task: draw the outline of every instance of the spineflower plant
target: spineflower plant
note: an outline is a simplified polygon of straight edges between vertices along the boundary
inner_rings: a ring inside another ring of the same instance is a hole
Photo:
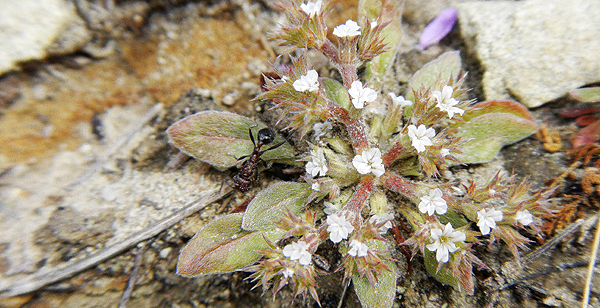
[[[519,182],[500,171],[479,182],[446,183],[439,176],[441,168],[447,169],[491,160],[501,147],[527,137],[537,131],[537,125],[526,108],[514,101],[488,101],[477,103],[465,99],[464,78],[459,53],[455,51],[444,53],[415,73],[406,86],[407,93],[381,93],[381,78],[393,61],[400,38],[400,0],[359,0],[359,20],[349,20],[333,29],[331,37],[324,21],[327,4],[321,1],[300,3],[290,0],[281,0],[275,3],[288,16],[288,23],[280,27],[272,36],[292,53],[290,63],[273,65],[274,73],[265,78],[265,90],[256,99],[274,104],[273,108],[282,110],[281,121],[300,133],[294,149],[288,142],[272,150],[261,152],[260,159],[303,166],[306,174],[296,181],[274,182],[257,193],[244,212],[225,215],[203,226],[180,253],[177,273],[185,277],[245,271],[265,290],[272,288],[274,297],[284,287],[292,288],[294,296],[310,295],[319,303],[318,276],[343,271],[343,284],[350,281],[363,307],[390,307],[395,298],[399,262],[408,262],[392,257],[392,252],[405,245],[412,250],[412,255],[421,254],[428,272],[440,281],[470,294],[475,292],[472,266],[486,267],[475,254],[473,246],[503,241],[518,260],[520,251],[530,240],[522,233],[531,230],[539,233],[537,217],[549,213],[545,203],[551,192],[530,193],[527,181]],[[240,165],[236,157],[248,156],[255,146],[248,133],[251,126],[257,131],[267,126],[248,118],[228,112],[204,111],[175,122],[167,131],[170,143],[184,153],[222,169]],[[340,79],[323,78],[304,56],[307,48],[321,52],[339,72]],[[403,240],[389,232],[400,217],[410,225]],[[319,247],[328,241],[339,257],[329,260],[319,253]],[[283,137],[277,136],[272,144],[284,143]],[[382,112],[372,112],[376,105]],[[366,74],[357,74],[363,67]]]

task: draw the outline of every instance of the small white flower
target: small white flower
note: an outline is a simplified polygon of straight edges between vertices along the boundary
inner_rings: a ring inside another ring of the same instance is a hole
[[[293,269],[287,268],[282,272],[282,273],[284,277],[284,278],[288,278],[292,277],[295,272]]]
[[[360,30],[360,26],[354,21],[349,19],[344,23],[346,24],[339,25],[334,28],[333,33],[335,35],[338,37],[351,37],[356,36],[361,34]]]
[[[428,213],[430,216],[434,214],[434,212],[440,215],[447,213],[447,205],[446,201],[442,198],[443,192],[438,188],[429,191],[429,195],[421,197],[420,202],[418,206],[419,210],[423,213]]]
[[[348,251],[348,255],[355,257],[363,257],[367,256],[368,249],[367,245],[356,240],[352,240],[350,244],[350,250]]]
[[[359,155],[355,156],[352,162],[353,165],[360,174],[365,174],[372,173],[378,177],[382,175],[385,171],[384,166],[382,162],[380,149],[376,148],[372,148],[364,151]]]
[[[327,163],[326,159],[322,150],[318,149],[317,151],[311,150],[311,161],[307,163],[305,167],[308,174],[309,174],[313,177],[318,175],[321,176],[325,176],[328,170]]]
[[[503,213],[493,208],[491,210],[487,211],[483,209],[477,212],[477,218],[478,220],[477,225],[480,229],[482,234],[485,235],[489,234],[492,229],[496,228],[496,222],[502,221],[503,217]]]
[[[440,152],[440,153],[442,157],[446,157],[448,154],[449,156],[450,150],[448,149],[442,148]]]
[[[320,183],[318,182],[314,182],[313,184],[312,182],[311,189],[314,191],[319,192],[320,190]]]
[[[391,227],[392,229],[392,224],[391,220],[393,220],[395,216],[391,213],[383,213],[385,214],[380,214],[372,216],[369,220],[371,223],[375,223],[378,224],[383,222],[386,221],[384,225],[383,225],[379,228],[378,233],[383,234],[387,233],[387,232]]]
[[[407,100],[402,96],[397,96],[393,93],[391,92],[387,94],[392,100],[393,103],[402,107],[412,106],[413,104],[413,102],[409,100]]]
[[[335,214],[341,210],[341,206],[340,208],[339,204],[335,204],[330,202],[325,201],[324,204],[325,208],[324,210],[325,214],[330,215],[331,215]]]
[[[287,257],[293,261],[297,260],[302,265],[309,265],[312,259],[311,255],[308,251],[308,246],[305,241],[299,241],[286,245],[283,249],[283,255]]]
[[[528,210],[524,210],[522,211],[518,211],[516,214],[516,220],[524,226],[526,226],[532,223],[533,221],[533,216]]]
[[[437,103],[436,107],[437,107],[442,111],[444,111],[448,113],[449,118],[452,118],[455,112],[463,116],[464,110],[454,106],[459,103],[459,101],[451,97],[453,93],[453,88],[447,85],[443,87],[442,92],[435,90],[431,93]]]
[[[339,242],[343,239],[347,239],[349,234],[353,232],[354,228],[351,223],[346,220],[344,216],[338,216],[337,214],[333,214],[328,216],[326,221],[328,225],[327,231],[330,233],[330,240],[335,243]]]
[[[302,76],[292,84],[295,90],[299,92],[303,92],[307,91],[311,92],[318,91],[319,87],[318,77],[318,73],[314,70],[310,70],[306,73],[307,74]]]
[[[300,7],[305,13],[312,17],[320,12],[322,4],[322,0],[317,0],[316,2],[312,2],[304,3],[301,4]]]
[[[417,128],[416,126],[412,124],[408,126],[408,134],[411,139],[413,147],[417,150],[418,153],[425,151],[425,147],[433,145],[433,143],[430,138],[435,137],[435,130],[432,128],[426,128],[426,126],[422,124]]]
[[[454,243],[464,241],[466,240],[466,236],[463,232],[459,231],[455,231],[450,223],[447,223],[444,228],[444,230],[438,229],[431,229],[431,237],[434,242],[426,246],[428,250],[432,252],[436,251],[436,261],[444,263],[448,262],[450,253],[453,253],[459,249]]]
[[[365,102],[373,102],[377,97],[377,92],[372,89],[367,87],[363,87],[362,82],[357,80],[352,82],[351,86],[348,92],[351,96],[353,105],[358,109],[364,108]]]

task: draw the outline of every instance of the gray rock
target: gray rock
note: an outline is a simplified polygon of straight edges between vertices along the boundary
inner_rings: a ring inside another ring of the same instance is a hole
[[[520,2],[471,2],[458,4],[460,30],[469,49],[479,58],[484,71],[483,90],[487,99],[504,99],[513,97],[529,107],[536,107],[562,96],[569,90],[591,83],[600,81],[600,7],[596,1],[576,0],[531,0]]]
[[[42,59],[49,55],[48,49],[52,50],[51,54],[71,52],[86,43],[89,39],[89,34],[83,26],[83,22],[76,12],[73,4],[64,0],[47,0],[43,1],[33,0],[22,0],[18,1],[6,0],[0,0],[0,74],[16,69],[16,65],[20,62],[37,59]],[[79,36],[74,38],[73,32],[79,32]],[[68,33],[68,38],[61,34]]]

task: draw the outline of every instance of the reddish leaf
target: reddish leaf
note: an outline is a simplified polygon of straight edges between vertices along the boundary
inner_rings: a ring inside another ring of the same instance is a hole
[[[571,118],[576,118],[581,116],[586,115],[600,111],[600,106],[597,106],[593,107],[571,108],[566,108],[561,110],[559,113],[562,117]]]
[[[578,134],[571,140],[573,147],[578,147],[580,146],[597,142],[600,138],[600,120],[593,123],[580,130]]]
[[[589,125],[595,122],[599,119],[597,116],[593,115],[584,115],[579,117],[574,121],[578,124],[577,125],[584,127]]]
[[[472,106],[473,109],[466,112],[462,117],[463,121],[468,121],[471,119],[484,114],[493,113],[506,113],[514,115],[521,118],[533,121],[535,120],[527,108],[523,105],[515,101],[511,100],[488,100],[476,104]]]

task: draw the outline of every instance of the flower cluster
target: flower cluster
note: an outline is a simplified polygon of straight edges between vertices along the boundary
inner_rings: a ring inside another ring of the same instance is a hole
[[[486,266],[474,254],[473,246],[488,242],[504,241],[518,259],[518,250],[530,241],[517,232],[524,227],[537,230],[536,217],[549,212],[544,203],[549,193],[529,195],[527,182],[516,183],[513,177],[503,177],[500,172],[484,183],[443,183],[438,170],[449,170],[452,165],[484,162],[481,151],[486,151],[488,139],[496,140],[515,131],[511,117],[493,126],[508,129],[490,132],[470,131],[481,128],[483,123],[521,112],[518,107],[497,102],[473,105],[464,99],[464,73],[455,69],[460,66],[458,53],[444,54],[413,76],[404,95],[382,94],[381,77],[391,62],[399,41],[396,17],[401,15],[400,8],[386,2],[375,15],[365,11],[358,22],[349,20],[333,29],[334,41],[329,40],[322,0],[297,4],[291,0],[280,0],[277,5],[286,12],[291,25],[283,25],[273,36],[291,51],[298,48],[301,52],[289,58],[291,62],[274,64],[275,73],[264,78],[264,91],[256,99],[271,100],[283,112],[280,120],[288,129],[300,131],[300,140],[293,142],[301,159],[294,161],[292,147],[283,143],[260,151],[261,159],[281,159],[296,165],[304,164],[305,174],[299,180],[272,184],[254,196],[245,212],[225,216],[233,221],[226,230],[240,230],[239,234],[227,235],[223,243],[206,245],[231,245],[226,253],[251,254],[238,259],[256,260],[256,250],[264,257],[255,264],[236,268],[253,271],[252,277],[266,288],[273,284],[275,294],[286,285],[293,287],[295,296],[309,294],[318,301],[316,276],[329,274],[329,261],[318,253],[321,244],[327,242],[343,255],[338,270],[343,270],[345,279],[352,279],[363,305],[391,307],[396,289],[396,265],[391,251],[408,247],[424,255],[427,269],[432,276],[473,295],[472,265]],[[338,71],[338,80],[320,75],[308,62],[305,49],[314,49],[322,53]],[[192,258],[185,266],[196,267],[195,259],[211,253],[212,258],[221,257],[227,266],[231,262],[222,248],[198,252],[192,250],[203,245],[190,245],[192,252],[181,254],[180,263]],[[412,228],[408,239],[403,240],[397,224],[408,222]],[[193,238],[197,241],[218,238],[211,230]],[[289,156],[277,156],[286,145]],[[224,224],[215,223],[212,228],[221,232]],[[310,143],[301,139],[312,132]],[[478,116],[496,112],[493,117]],[[373,287],[363,288],[366,280]],[[224,268],[216,268],[213,272],[224,272]],[[393,42],[387,47],[383,40]]]

